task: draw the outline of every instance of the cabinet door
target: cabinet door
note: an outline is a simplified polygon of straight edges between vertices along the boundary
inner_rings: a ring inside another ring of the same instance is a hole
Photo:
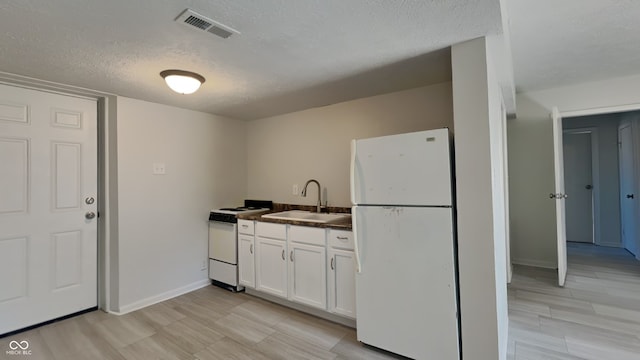
[[[289,243],[289,299],[303,304],[326,310],[327,306],[326,285],[326,250],[324,246],[318,246],[294,243]]]
[[[276,296],[287,298],[287,268],[286,241],[265,238],[257,236],[255,240],[256,244],[255,248],[256,282],[256,289]]]
[[[254,251],[254,236],[240,234],[238,237],[238,260],[239,282],[243,286],[254,288],[255,286],[255,274]]]
[[[338,314],[352,318],[355,318],[355,257],[353,251],[349,251],[330,248],[328,260],[329,266],[329,279],[328,283],[329,301],[329,311]]]

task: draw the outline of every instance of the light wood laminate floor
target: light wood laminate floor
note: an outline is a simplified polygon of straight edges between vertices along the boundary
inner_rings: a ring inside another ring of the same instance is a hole
[[[624,249],[598,247],[588,244],[569,243],[568,248],[568,269],[567,280],[564,288],[558,287],[556,270],[519,266],[515,267],[512,283],[508,286],[509,302],[509,328],[508,359],[524,360],[535,359],[578,359],[611,360],[640,359],[640,262]]]
[[[234,293],[212,286],[207,287],[122,316],[111,315],[98,310],[0,339],[0,359],[56,360],[93,359],[142,360],[166,359],[171,360],[205,360],[322,359],[395,359],[400,357],[359,344],[354,329],[340,325],[241,293]],[[11,355],[6,352],[12,340],[28,340],[31,355]]]
[[[241,293],[236,294],[211,286],[122,316],[96,311],[0,339],[0,359],[59,360],[90,359],[190,359],[206,360],[229,359],[247,360],[282,359],[393,359],[398,357],[360,344],[356,339],[355,330]],[[611,360],[640,359],[640,263],[624,250],[572,243],[569,247],[569,269],[565,288],[558,288],[556,270],[516,266],[512,283],[508,286],[510,323],[509,327],[508,360],[552,359],[584,359]],[[28,340],[31,352],[29,356],[6,355],[11,340]]]

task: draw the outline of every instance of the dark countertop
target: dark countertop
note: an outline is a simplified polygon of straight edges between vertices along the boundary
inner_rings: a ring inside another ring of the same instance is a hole
[[[257,213],[247,214],[243,214],[241,213],[236,216],[239,219],[275,223],[324,228],[330,228],[349,231],[352,229],[351,219],[346,219],[343,221],[336,223],[320,223],[303,221],[285,220],[279,219],[263,218],[262,215],[291,210],[296,210],[315,211],[317,207],[313,206],[285,204],[280,204],[274,203],[274,209],[272,210]],[[326,209],[331,213],[350,213],[350,208],[336,207],[330,207]]]

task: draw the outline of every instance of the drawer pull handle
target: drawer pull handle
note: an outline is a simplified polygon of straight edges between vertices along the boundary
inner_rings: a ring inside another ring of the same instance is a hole
[[[244,224],[241,226],[244,228],[248,228],[248,225]]]
[[[330,264],[331,270],[334,270],[334,257],[332,257],[331,260]]]
[[[253,244],[250,244],[250,249],[249,249],[251,254],[253,254]]]
[[[294,261],[293,256],[293,251],[291,251],[290,254],[290,260],[293,262]]]
[[[285,260],[285,251],[283,248],[282,253],[282,259]]]
[[[348,240],[348,237],[338,236],[337,235],[337,239],[340,240]]]

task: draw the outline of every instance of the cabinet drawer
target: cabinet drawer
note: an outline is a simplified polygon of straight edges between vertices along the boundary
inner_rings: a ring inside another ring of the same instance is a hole
[[[260,222],[256,222],[256,226],[255,233],[258,236],[275,239],[286,240],[287,236],[286,231],[286,224],[281,224]]]
[[[328,238],[328,244],[330,247],[343,249],[350,250],[354,250],[354,244],[353,233],[350,231],[339,230],[329,229]]]
[[[291,226],[289,230],[289,240],[295,242],[321,246],[325,246],[325,236],[326,230],[323,228],[308,227],[300,226]]]
[[[246,220],[238,220],[238,232],[242,234],[253,235],[254,235],[254,221]]]

